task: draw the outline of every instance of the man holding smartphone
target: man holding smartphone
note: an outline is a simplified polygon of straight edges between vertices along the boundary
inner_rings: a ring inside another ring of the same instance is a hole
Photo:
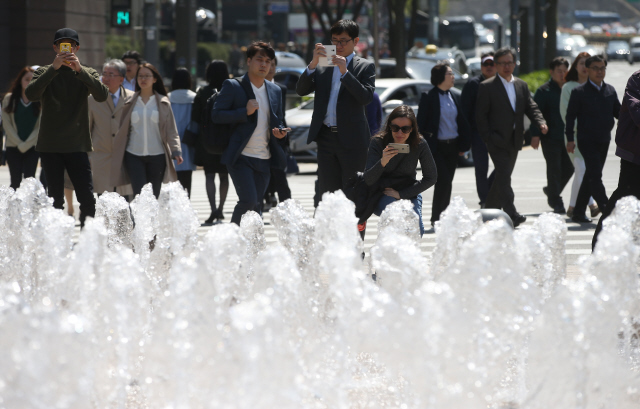
[[[55,208],[62,209],[64,204],[64,170],[66,169],[75,189],[77,198],[80,204],[80,222],[83,227],[86,216],[95,216],[95,199],[93,195],[93,186],[91,168],[87,152],[93,151],[89,127],[88,98],[91,94],[96,102],[105,102],[109,94],[108,88],[100,81],[99,75],[94,69],[82,66],[76,54],[80,47],[79,36],[74,29],[64,28],[57,31],[54,37],[53,49],[57,54],[52,64],[40,67],[35,73],[25,92],[29,100],[41,102],[42,116],[36,149],[40,154],[42,166],[48,183],[48,195],[53,198]]]
[[[359,39],[359,26],[352,20],[340,20],[331,27],[331,42],[336,48],[336,55],[327,55],[324,44],[316,44],[312,60],[301,76],[296,87],[297,94],[303,96],[315,92],[314,110],[308,136],[308,143],[316,141],[318,146],[318,186],[313,206],[317,206],[323,194],[343,189],[347,181],[365,168],[370,135],[365,109],[372,100],[375,86],[375,65],[369,61],[355,55],[354,51]],[[334,66],[326,67],[319,66],[320,57],[325,57],[332,62]]]

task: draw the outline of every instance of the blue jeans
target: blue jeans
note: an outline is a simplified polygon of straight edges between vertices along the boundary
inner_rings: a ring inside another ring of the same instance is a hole
[[[245,213],[252,210],[262,214],[262,201],[269,183],[270,175],[270,160],[266,159],[261,159],[240,155],[234,164],[226,166],[232,180],[238,196],[238,201],[235,207],[231,220],[231,222],[239,225],[242,217]]]
[[[422,197],[419,193],[416,198],[410,199],[413,205],[414,211],[418,214],[419,220],[420,234],[422,238],[424,231],[424,227],[422,219]],[[394,202],[398,200],[390,196],[384,195],[379,201],[374,211],[374,215],[380,216],[384,209],[389,205]]]

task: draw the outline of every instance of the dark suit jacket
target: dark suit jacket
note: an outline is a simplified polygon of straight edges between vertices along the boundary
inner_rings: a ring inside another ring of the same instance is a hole
[[[614,118],[619,118],[621,105],[619,101],[614,87],[608,84],[603,82],[601,89],[599,91],[589,80],[583,84],[575,88],[571,93],[570,99],[567,110],[565,131],[568,141],[574,141],[574,124],[577,119],[577,130],[578,146],[585,141],[593,141],[608,142],[611,138],[611,131],[615,124]]]
[[[370,133],[364,107],[372,101],[375,85],[375,65],[368,60],[354,56],[347,68],[347,72],[342,79],[336,109],[338,133],[338,137],[344,147],[350,149],[358,148],[367,149],[370,137]],[[297,95],[304,96],[315,91],[315,98],[314,109],[308,137],[308,143],[315,141],[322,125],[326,114],[331,90],[331,84],[335,67],[317,67],[315,71],[309,76],[306,69],[299,79],[296,88]]]
[[[546,123],[537,105],[532,98],[527,83],[518,78],[515,79],[516,105],[515,113],[512,107],[506,90],[498,74],[496,76],[483,81],[479,87],[476,109],[476,119],[477,127],[481,137],[489,149],[493,147],[505,149],[521,150],[524,142],[524,114],[540,126]]]
[[[438,136],[441,114],[439,92],[437,87],[433,87],[428,93],[423,93],[420,100],[417,119],[419,130],[428,143],[432,154],[434,158],[438,156]],[[451,95],[458,111],[456,120],[458,128],[458,135],[457,146],[459,152],[464,152],[470,149],[470,127],[464,114],[462,113],[460,100],[458,95],[451,93]]]
[[[464,86],[461,95],[461,102],[462,112],[468,120],[472,132],[477,132],[477,127],[475,115],[478,91],[480,83],[486,79],[483,75],[479,75],[468,80],[468,81]]]
[[[248,117],[246,107],[249,99],[255,98],[248,75],[244,75],[242,79],[242,86],[234,79],[225,81],[215,101],[212,113],[212,119],[214,123],[227,124],[235,124],[236,126],[231,136],[229,144],[222,156],[222,163],[229,165],[234,164],[246,146],[254,131],[257,123],[257,112]],[[276,128],[283,124],[283,118],[284,114],[282,100],[282,93],[280,87],[269,81],[265,81],[270,110],[269,127],[269,147],[271,155],[271,166],[280,169],[286,169],[286,159],[283,149],[272,134],[271,129]],[[250,91],[248,99],[244,89]]]

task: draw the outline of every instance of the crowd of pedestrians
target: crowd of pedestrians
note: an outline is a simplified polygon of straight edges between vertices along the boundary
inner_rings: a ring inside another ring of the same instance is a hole
[[[360,232],[364,238],[367,219],[398,199],[411,200],[423,235],[422,193],[434,185],[431,225],[435,225],[450,202],[458,157],[472,149],[480,208],[504,210],[516,227],[527,219],[517,211],[510,178],[524,143],[524,115],[531,120],[531,148],[541,147],[546,164],[546,186],[542,189],[554,213],[567,214],[574,222],[587,223],[602,211],[601,223],[621,196],[639,194],[640,76],[636,72],[629,80],[621,105],[614,87],[604,82],[608,62],[602,56],[580,53],[571,64],[564,57],[555,58],[549,65],[550,78],[532,97],[527,84],[515,76],[516,53],[507,47],[481,55],[481,75],[467,81],[460,97],[450,91],[454,84],[454,70],[444,61],[431,68],[431,91],[422,95],[417,114],[406,104],[394,109],[382,124],[380,101],[374,91],[376,70],[372,62],[356,55],[360,29],[354,21],[340,20],[331,27],[331,42],[336,48],[336,55],[328,55],[324,45],[316,44],[313,57],[297,83],[296,92],[302,96],[314,93],[315,102],[307,142],[317,142],[318,177],[314,205],[320,202],[324,193],[342,190],[355,202]],[[258,41],[246,46],[246,74],[233,80],[225,61],[211,61],[206,70],[207,85],[194,92],[191,74],[184,67],[175,70],[168,93],[160,73],[136,51],[128,51],[119,59],[107,60],[101,73],[81,64],[76,53],[81,48],[77,31],[67,28],[56,31],[53,42],[54,59],[50,65],[22,68],[2,100],[2,122],[6,135],[6,158],[10,171],[12,188],[18,188],[23,178],[34,177],[39,160],[47,190],[56,208],[63,208],[65,188],[73,188],[80,205],[80,224],[95,214],[95,193],[118,192],[131,201],[148,182],[157,198],[163,183],[178,180],[190,196],[193,188],[192,176],[198,165],[203,167],[211,212],[204,224],[222,222],[230,175],[239,198],[230,221],[239,224],[242,215],[251,210],[259,213],[291,197],[285,171],[288,156],[288,130],[284,114],[287,88],[272,81],[278,64],[272,45]],[[616,140],[621,166],[619,187],[609,199],[601,177],[616,118],[620,119]],[[208,122],[218,124],[219,139],[227,138],[222,150],[213,152],[206,143]],[[566,210],[561,194],[573,176],[570,199]],[[417,163],[421,163],[422,179],[417,179]],[[495,170],[489,175],[489,157]]]

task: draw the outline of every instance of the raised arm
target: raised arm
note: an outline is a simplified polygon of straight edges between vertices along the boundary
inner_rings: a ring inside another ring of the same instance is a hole
[[[368,64],[362,73],[361,73],[357,79],[351,72],[347,71],[341,80],[342,84],[348,92],[352,94],[357,101],[362,105],[368,105],[373,99],[373,95],[375,87],[375,64]]]
[[[25,90],[25,94],[30,101],[40,101],[44,92],[46,88],[55,76],[58,75],[58,71],[51,65],[50,66],[42,67],[37,70],[34,74],[29,84]]]
[[[305,96],[315,91],[315,84],[317,72],[317,69],[311,70],[307,68],[302,74],[299,79],[296,85],[296,93],[300,96]]]
[[[100,81],[100,77],[97,71],[82,66],[80,71],[77,75],[77,78],[84,83],[87,88],[89,92],[94,98],[96,102],[103,102],[107,100],[109,93],[107,86]]]

